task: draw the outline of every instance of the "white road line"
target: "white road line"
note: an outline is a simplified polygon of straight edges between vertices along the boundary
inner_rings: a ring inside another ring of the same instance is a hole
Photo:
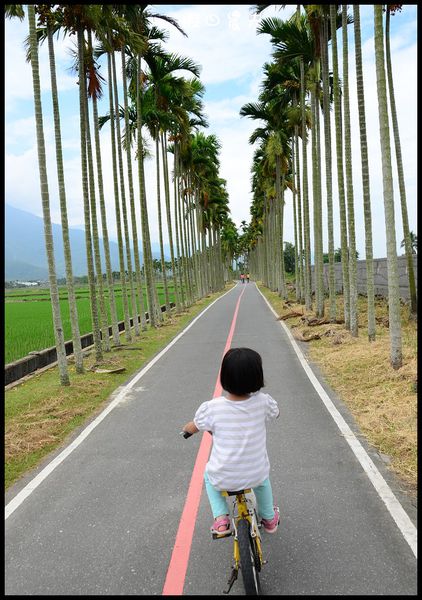
[[[236,285],[224,294],[216,299],[194,318],[190,324],[183,330],[141,370],[119,393],[116,397],[79,435],[72,443],[68,446],[54,459],[32,480],[5,506],[5,521],[58,465],[64,461],[88,436],[107,415],[122,401],[128,392],[160,359],[205,313],[215,303],[237,287]]]
[[[360,463],[362,467],[396,523],[415,556],[417,558],[417,530],[409,517],[380,473],[377,468],[351,430],[323,388],[309,365],[287,326],[283,321],[278,321],[286,333],[297,355],[302,366],[315,389]],[[279,316],[259,289],[257,285],[256,287],[273,313],[277,317]]]

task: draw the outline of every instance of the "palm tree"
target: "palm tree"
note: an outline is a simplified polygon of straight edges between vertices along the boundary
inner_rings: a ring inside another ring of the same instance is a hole
[[[40,26],[37,30],[37,44],[47,39],[49,56],[55,136],[57,170],[61,216],[67,287],[73,345],[73,352],[75,360],[75,368],[77,373],[83,373],[83,360],[73,277],[69,236],[63,164],[59,105],[57,87],[53,35],[61,26],[61,12],[57,9],[53,11],[47,4],[37,7],[38,22]],[[25,16],[21,5],[6,5],[6,15],[17,16]],[[29,35],[25,41],[27,49],[27,62],[31,61],[30,40]]]
[[[168,123],[170,128],[161,133],[162,139],[161,143],[163,156],[164,182],[167,222],[173,278],[175,290],[176,310],[180,312],[180,302],[175,268],[175,264],[173,244],[173,232],[170,205],[169,179],[167,153],[167,133],[171,132],[172,137],[178,127],[192,127],[193,125],[189,118],[189,113],[193,111],[198,119],[198,123],[205,127],[207,124],[201,115],[202,107],[197,97],[204,93],[204,87],[196,77],[187,80],[183,78],[176,78],[170,73],[165,77],[166,81],[165,107],[169,108],[172,118]],[[199,73],[198,66],[188,59],[189,62],[185,64],[185,69],[194,73]],[[173,67],[184,63],[172,61],[167,69],[175,70]],[[178,277],[181,287],[181,276],[179,271]],[[180,287],[180,293],[183,294],[183,290]],[[177,226],[176,228],[176,239],[177,237]],[[175,211],[175,220],[177,215]]]
[[[344,311],[345,326],[350,330],[350,293],[348,248],[344,182],[343,161],[343,149],[341,115],[340,92],[338,69],[337,38],[336,26],[337,12],[337,5],[330,5],[330,17],[332,45],[333,77],[333,88],[335,116],[335,133],[336,143],[337,165],[338,192],[339,198],[340,226],[340,232],[342,256],[342,268]]]
[[[326,182],[327,208],[328,244],[329,272],[328,276],[329,298],[329,314],[330,322],[336,322],[335,274],[334,267],[334,239],[333,216],[332,172],[331,131],[330,102],[329,65],[328,53],[329,27],[329,16],[326,5],[323,9],[323,25],[321,31],[321,65],[322,75],[323,97],[324,131]]]
[[[394,369],[402,367],[402,350],[399,291],[394,210],[393,182],[392,173],[390,139],[388,116],[387,91],[384,56],[384,36],[382,18],[382,5],[374,5],[374,25],[375,55],[379,121],[382,158],[383,188],[387,249],[388,283],[389,306],[390,356],[391,364]]]
[[[317,317],[322,317],[324,312],[323,267],[322,211],[321,184],[320,127],[319,123],[320,119],[321,71],[322,35],[323,15],[322,8],[315,5],[305,5],[305,10],[308,26],[310,30],[311,52],[309,59],[309,87],[311,99],[311,107],[312,123],[311,127],[312,139],[312,171],[313,175],[314,251],[315,277],[315,309]]]
[[[103,243],[105,259],[107,283],[108,289],[112,328],[113,342],[115,346],[121,346],[118,324],[117,310],[116,305],[114,289],[114,283],[111,264],[107,219],[104,192],[102,165],[101,149],[99,131],[100,128],[98,115],[97,98],[101,96],[100,88],[97,87],[90,96],[92,100],[93,112],[94,134],[96,155],[97,175],[101,221]],[[88,41],[90,49],[92,46],[90,31]]]
[[[163,157],[163,169],[167,224],[171,253],[173,250],[171,220],[168,187],[166,175],[165,145],[164,140],[166,134],[172,125],[180,108],[175,103],[176,98],[180,98],[180,94],[186,84],[186,80],[180,77],[174,77],[173,72],[182,70],[189,71],[195,76],[199,75],[199,67],[190,59],[174,54],[165,54],[154,52],[149,52],[144,56],[149,68],[145,78],[149,84],[144,97],[144,106],[147,101],[147,96],[149,91],[152,106],[149,112],[149,119],[146,115],[143,120],[149,127],[151,135],[156,142],[157,199],[160,248],[165,296],[167,310],[171,309],[170,304],[164,256],[161,211],[160,186],[160,170],[159,151],[161,142]],[[174,263],[174,255],[172,255],[172,267]],[[177,286],[175,286],[177,304]]]
[[[175,100],[175,104],[179,104],[182,110],[177,112],[177,118],[171,132],[171,139],[174,140],[174,145],[168,149],[174,152],[175,215],[176,239],[180,238],[180,247],[182,258],[180,264],[183,269],[179,276],[183,275],[188,304],[192,303],[193,299],[192,280],[190,266],[186,251],[186,239],[184,235],[184,226],[185,222],[182,216],[184,212],[182,206],[182,185],[183,173],[192,160],[191,152],[192,146],[192,132],[201,127],[206,128],[208,124],[203,114],[203,104],[201,99],[204,93],[204,87],[198,78],[191,78],[180,91],[180,95]],[[184,290],[181,288],[183,299]]]
[[[35,5],[28,5],[28,13],[31,59],[31,66],[33,81],[33,87],[38,157],[44,225],[44,233],[49,275],[50,290],[57,355],[59,373],[61,385],[70,385],[68,372],[63,329],[60,311],[59,298],[55,265],[51,219],[45,149],[39,72],[38,49],[36,29]],[[18,11],[14,13],[9,11],[6,16],[20,15],[23,19],[22,12]]]
[[[264,19],[261,23],[257,33],[269,33],[275,46],[274,57],[283,63],[298,60],[300,67],[300,96],[301,124],[302,156],[302,173],[301,188],[303,204],[304,250],[305,263],[304,268],[304,282],[305,304],[308,311],[312,309],[310,229],[307,150],[307,112],[305,100],[307,91],[306,83],[309,69],[314,57],[314,47],[312,37],[310,33],[306,16],[296,14],[291,20],[283,22],[279,19]]]
[[[110,20],[110,12],[99,5],[88,5],[81,8],[81,5],[62,5],[62,14],[65,30],[77,34],[78,42],[78,59],[79,81],[81,148],[82,185],[84,205],[85,234],[88,270],[88,275],[95,350],[97,363],[102,359],[102,352],[100,326],[96,291],[94,266],[92,252],[92,243],[93,241],[96,258],[97,269],[101,274],[101,265],[99,261],[98,231],[96,225],[96,217],[95,200],[93,190],[93,170],[90,155],[89,125],[88,116],[86,75],[92,64],[92,58],[85,52],[85,45],[84,32],[92,30],[104,43],[107,29],[120,29],[121,24]],[[101,299],[100,304],[104,320],[106,320],[105,310]],[[91,184],[90,191],[88,187],[88,169],[90,173]],[[90,89],[92,84],[96,85],[97,81],[95,77],[90,80]],[[106,330],[105,334],[108,339],[108,330],[107,323],[105,323]],[[91,216],[92,217],[93,229],[91,233]],[[91,195],[91,207],[89,201],[89,195]]]
[[[271,284],[285,299],[287,295],[285,283],[283,250],[284,192],[288,179],[291,166],[291,147],[290,140],[293,136],[294,130],[288,116],[287,108],[290,97],[290,93],[277,93],[273,86],[274,73],[270,64],[263,65],[267,75],[263,83],[263,92],[259,95],[260,102],[244,104],[239,114],[264,121],[266,128],[257,128],[250,138],[250,143],[254,143],[258,139],[262,139],[265,144],[265,150],[271,168],[275,171],[273,179],[275,186],[275,202],[269,205],[268,239],[269,245],[269,251],[274,257],[274,261],[271,262],[273,269],[271,273]],[[281,79],[286,76],[285,72],[281,74]]]
[[[138,167],[138,179],[140,196],[143,251],[144,265],[147,293],[149,321],[152,327],[156,327],[158,317],[155,296],[155,284],[151,248],[149,236],[149,225],[146,198],[143,156],[142,125],[141,99],[142,95],[141,86],[141,55],[138,53],[137,62],[137,90],[136,94],[137,102],[137,145]]]
[[[129,227],[127,215],[126,188],[123,166],[122,143],[120,123],[118,98],[117,77],[114,52],[111,55],[112,77],[114,105],[115,122],[116,128],[116,141],[119,172],[120,192],[122,215],[123,220],[124,234],[126,253],[126,261],[127,267],[130,298],[132,310],[135,335],[138,336],[140,335],[138,312],[134,286],[132,261],[130,247]]]
[[[410,239],[406,194],[402,156],[399,130],[395,99],[392,69],[390,45],[390,14],[394,14],[395,10],[401,10],[401,5],[386,5],[386,18],[385,41],[386,61],[388,88],[393,129],[397,166],[402,217],[403,231],[405,243],[405,250],[406,254],[410,296],[410,310],[412,318],[416,318],[417,310],[417,297],[412,252],[411,237]]]
[[[349,82],[348,73],[348,44],[347,21],[347,5],[342,5],[342,12],[343,59],[343,90],[344,112],[345,150],[345,165],[346,179],[347,201],[347,213],[349,248],[349,273],[350,305],[350,330],[353,337],[358,337],[357,298],[357,274],[354,208],[352,167],[351,139],[350,124]]]
[[[126,279],[126,273],[123,250],[123,239],[121,225],[121,219],[118,182],[116,148],[115,125],[115,121],[117,117],[114,113],[112,66],[111,51],[107,53],[108,76],[109,84],[109,103],[110,125],[113,176],[115,209],[117,233],[120,274],[120,282],[122,290],[123,309],[125,328],[125,340],[131,341],[129,309],[127,294]]]
[[[140,194],[141,212],[141,217],[143,236],[143,243],[144,265],[146,274],[147,294],[148,298],[150,322],[152,326],[156,326],[156,320],[162,321],[162,314],[154,297],[156,293],[152,263],[152,258],[146,196],[143,157],[143,145],[141,132],[142,126],[142,117],[141,110],[143,89],[140,84],[142,52],[137,52],[137,67],[136,90],[137,123],[138,131],[138,174]],[[156,13],[152,13],[147,9],[147,5],[137,5],[136,13],[132,21],[135,31],[144,34],[151,29],[149,23],[151,18],[158,18],[168,22],[179,30],[182,34],[186,36],[186,34],[176,21],[170,17]]]
[[[131,218],[133,246],[134,250],[135,273],[136,283],[141,315],[141,328],[144,332],[146,328],[145,308],[144,301],[142,279],[139,252],[138,234],[137,231],[135,207],[132,167],[131,152],[131,144],[127,138],[125,145],[126,149],[126,159],[128,178]],[[121,53],[124,102],[125,133],[129,132],[129,111],[128,100],[127,77],[126,70],[125,49],[122,45]],[[137,322],[137,316],[135,313],[134,318]]]
[[[355,45],[356,75],[360,138],[362,174],[363,203],[364,207],[365,242],[366,264],[367,290],[368,316],[368,341],[375,341],[375,315],[374,292],[373,258],[372,235],[372,222],[370,196],[369,173],[366,127],[363,77],[362,66],[361,31],[360,30],[360,12],[359,5],[353,5]]]
[[[97,217],[95,188],[93,158],[91,139],[88,100],[88,93],[85,98],[86,143],[89,183],[89,191],[92,231],[92,235],[94,250],[94,256],[96,275],[96,281],[98,289],[99,313],[99,318],[101,334],[104,350],[110,351],[109,329],[108,324],[108,317],[105,303],[101,262],[99,239]],[[91,48],[86,59],[87,66],[93,50]]]
[[[43,13],[40,17],[41,22],[46,24],[48,43],[53,111],[54,115],[54,121],[56,152],[56,158],[60,205],[62,231],[65,262],[66,278],[73,345],[73,351],[75,362],[75,369],[77,373],[84,373],[82,350],[74,285],[67,213],[66,194],[64,176],[59,105],[57,86],[55,61],[53,37],[53,22],[54,16],[50,9],[47,13]]]
[[[103,356],[102,353],[100,329],[99,317],[95,283],[95,279],[94,266],[92,252],[92,241],[88,184],[87,147],[87,122],[86,99],[87,95],[85,73],[85,53],[83,28],[80,15],[76,13],[75,26],[77,32],[79,67],[79,97],[80,119],[81,164],[84,211],[85,234],[89,289],[93,330],[94,344],[96,361],[100,362]]]

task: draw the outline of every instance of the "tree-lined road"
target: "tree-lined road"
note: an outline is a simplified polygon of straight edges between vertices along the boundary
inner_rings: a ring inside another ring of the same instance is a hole
[[[264,537],[264,551],[268,560],[262,572],[263,595],[416,595],[416,557],[302,368],[292,344],[254,284],[239,285],[212,304],[174,344],[140,377],[116,406],[8,517],[5,526],[5,594],[10,595],[162,595],[163,589],[202,434],[185,440],[178,435],[182,425],[192,418],[200,403],[212,397],[221,360],[238,301],[242,293],[231,346],[250,346],[262,354],[266,389],[280,404],[280,419],[269,423],[267,439],[275,501],[280,505],[281,521],[277,534]],[[213,541],[209,532],[212,516],[203,490],[198,510],[183,590],[184,595],[221,595],[231,569],[231,541]],[[356,432],[347,411],[323,382],[324,387],[344,417]],[[22,488],[27,478],[7,493],[6,505]],[[244,594],[240,578],[231,593]]]

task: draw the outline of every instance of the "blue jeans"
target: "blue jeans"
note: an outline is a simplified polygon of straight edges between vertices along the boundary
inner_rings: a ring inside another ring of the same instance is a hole
[[[263,483],[256,487],[252,488],[256,498],[257,504],[257,511],[260,518],[266,519],[270,520],[274,518],[274,509],[272,489],[269,477]],[[221,492],[213,487],[209,480],[206,471],[204,477],[205,484],[208,497],[214,518],[221,515],[228,514],[228,509],[226,497],[222,496]]]

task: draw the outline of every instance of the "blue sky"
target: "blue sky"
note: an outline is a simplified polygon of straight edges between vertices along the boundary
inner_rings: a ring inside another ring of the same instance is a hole
[[[270,61],[272,48],[268,36],[257,35],[255,30],[259,19],[250,12],[250,5],[151,5],[151,10],[175,17],[189,37],[157,20],[157,25],[169,31],[167,50],[191,57],[202,66],[201,79],[206,87],[204,101],[209,123],[208,133],[215,133],[222,143],[221,160],[221,175],[227,180],[232,218],[239,227],[241,220],[250,220],[250,170],[254,148],[248,144],[249,135],[258,124],[239,116],[239,110],[244,103],[257,100],[264,62]],[[28,32],[28,21],[7,20],[5,24],[6,203],[42,216],[36,146],[31,71],[25,60],[23,42]],[[403,5],[403,10],[391,18],[391,42],[395,90],[405,176],[410,229],[416,232],[416,103],[417,5]],[[74,41],[60,39],[56,44],[56,59],[60,101],[69,222],[71,226],[83,228],[83,207],[81,199],[77,76],[69,70],[71,62],[69,50]],[[373,5],[361,5],[361,13],[366,109],[371,177],[371,197],[374,226],[374,257],[386,256],[378,115],[374,58],[373,27]],[[359,146],[354,69],[353,27],[349,27],[349,65],[353,163],[357,245],[360,258],[364,258],[364,235]],[[60,222],[54,154],[54,142],[47,48],[45,44],[40,49],[41,84],[52,218],[54,222]],[[116,240],[109,131],[106,126],[102,134],[102,141],[107,210],[111,238]],[[155,181],[155,166],[153,158],[146,164],[147,190],[152,241],[158,241]],[[294,242],[291,196],[286,194],[285,221],[285,240]],[[402,229],[397,182],[395,186],[396,226],[399,254]],[[297,5],[290,5],[283,9],[268,8],[262,15],[288,18]],[[335,246],[339,246],[338,210],[335,205]],[[107,89],[98,112],[102,114],[108,111]],[[108,71],[104,64],[101,71],[105,77]],[[327,235],[324,231],[324,251],[327,245]],[[393,161],[393,177],[397,180],[396,169]],[[337,38],[341,48],[341,33]]]

